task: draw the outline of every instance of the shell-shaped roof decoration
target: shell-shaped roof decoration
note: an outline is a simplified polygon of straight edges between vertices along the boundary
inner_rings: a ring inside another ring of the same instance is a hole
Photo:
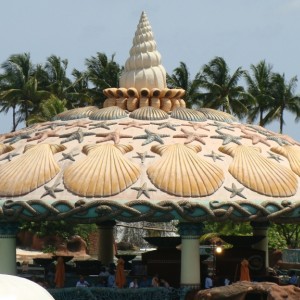
[[[95,111],[98,111],[98,108],[94,106],[89,106],[87,107],[82,107],[72,110],[72,112],[68,111],[65,111],[57,115],[54,119],[55,120],[60,120],[64,121],[78,119],[88,117]]]
[[[230,123],[239,121],[236,118],[229,114],[225,112],[219,111],[213,109],[207,108],[199,108],[198,111],[205,115],[207,119],[218,121],[226,122]]]
[[[26,194],[36,189],[40,186],[46,183],[56,176],[59,172],[60,168],[54,158],[54,154],[64,150],[66,148],[62,145],[39,144],[37,145],[27,145],[24,150],[25,154],[10,162],[0,165],[0,196],[18,196]]]
[[[136,119],[139,120],[164,120],[169,118],[168,114],[162,110],[160,109],[149,106],[145,106],[147,107],[142,107],[137,109],[130,113],[130,118]]]
[[[218,167],[196,155],[196,152],[200,151],[201,147],[199,145],[195,146],[187,146],[180,144],[173,144],[175,145],[158,146],[154,146],[150,149],[155,153],[162,154],[162,158],[150,166],[147,171],[149,178],[156,187],[166,192],[177,196],[190,197],[202,197],[210,195],[220,188],[224,180],[224,172]]]
[[[105,144],[103,145],[87,145],[83,147],[83,151],[87,156],[87,157],[66,168],[64,175],[64,183],[67,189],[77,195],[87,197],[100,197],[111,196],[119,193],[133,184],[137,180],[140,175],[139,167],[134,163],[128,160],[123,154],[132,150],[132,146],[128,146]]]
[[[293,195],[296,193],[298,186],[298,181],[296,175],[289,169],[267,159],[260,154],[260,149],[255,147],[242,145],[232,146],[227,145],[218,149],[222,152],[235,157],[229,167],[229,171],[237,180],[250,189],[264,195],[275,197],[288,197]]]
[[[300,143],[290,137],[267,130],[259,126],[239,123],[234,116],[210,108],[190,109],[185,107],[184,90],[179,88],[170,89],[166,87],[165,74],[147,17],[144,12],[140,20],[125,69],[120,81],[120,87],[109,87],[102,92],[107,96],[102,108],[90,107],[77,108],[61,113],[52,120],[0,136],[0,219],[17,221],[47,218],[51,220],[67,218],[77,221],[96,222],[112,219],[131,222],[144,220],[158,222],[175,219],[198,222],[205,220],[222,221],[227,219],[248,221],[289,220],[293,218],[299,223],[300,207],[300,191],[299,187],[300,167]]]
[[[126,112],[122,109],[116,106],[110,106],[112,107],[108,107],[100,109],[95,110],[90,116],[90,119],[93,120],[108,120],[121,119],[126,117],[127,116]]]
[[[166,88],[166,72],[161,63],[161,56],[157,49],[152,30],[145,12],[143,12],[140,19],[133,41],[133,45],[130,51],[130,55],[125,64],[125,68],[120,78],[120,87],[130,88],[134,87],[138,90],[145,88],[151,89],[156,88],[161,89]]]
[[[171,114],[171,117],[177,119],[191,121],[206,121],[207,119],[203,113],[195,110],[186,108],[179,107],[175,109],[174,109]]]

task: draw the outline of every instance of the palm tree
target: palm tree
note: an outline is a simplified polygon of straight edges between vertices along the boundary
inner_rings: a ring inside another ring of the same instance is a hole
[[[293,77],[287,82],[284,74],[273,73],[272,77],[271,90],[271,94],[273,98],[268,112],[265,116],[262,122],[262,126],[270,123],[274,120],[279,120],[280,126],[279,132],[281,133],[283,132],[284,118],[284,111],[288,111],[296,115],[295,121],[298,122],[300,118],[300,97],[294,94],[297,84],[297,76]]]
[[[53,117],[62,112],[66,110],[67,101],[65,100],[61,100],[55,96],[51,95],[49,99],[45,100],[42,101],[39,106],[39,112],[35,114],[31,114],[29,117],[28,122],[29,125],[36,123],[50,121],[54,118]]]
[[[89,89],[89,93],[90,93],[94,100],[95,104],[101,106],[106,98],[102,92],[104,89],[112,87],[119,87],[119,78],[122,71],[123,67],[121,68],[114,60],[115,55],[112,55],[110,61],[106,55],[107,54],[97,52],[97,56],[93,56],[89,59],[86,59],[85,64],[87,68],[87,74],[88,80],[92,83],[93,87]]]
[[[216,57],[207,64],[203,66],[201,85],[205,92],[202,92],[201,98],[202,97],[204,106],[216,109],[220,109],[228,113],[237,115],[239,117],[244,117],[248,111],[247,107],[249,103],[253,102],[253,98],[245,92],[242,86],[238,85],[239,81],[244,74],[244,70],[240,67],[231,75],[230,74],[228,66],[222,57]]]
[[[264,59],[256,65],[251,64],[250,68],[253,74],[250,74],[247,70],[245,73],[245,77],[248,88],[247,90],[249,94],[251,94],[255,100],[255,105],[250,106],[247,118],[249,123],[253,123],[258,116],[259,120],[259,125],[262,126],[263,124],[264,112],[266,112],[271,104],[272,105],[273,98],[271,94],[272,65],[266,63]]]
[[[27,124],[28,116],[38,102],[46,97],[49,97],[49,93],[45,91],[39,90],[38,83],[35,73],[35,68],[31,62],[29,53],[22,54],[11,55],[8,60],[4,62],[1,66],[4,70],[4,72],[1,76],[1,92],[0,97],[2,105],[2,111],[7,112],[10,107],[14,110],[13,130],[15,130],[19,122],[24,121],[24,119]],[[16,119],[16,114],[19,117]]]
[[[193,80],[190,78],[190,74],[186,65],[184,62],[180,62],[180,66],[176,68],[173,70],[173,74],[171,76],[167,74],[167,83],[170,88],[181,88],[185,90],[186,92],[184,97],[187,105],[187,107],[191,107],[195,105],[201,106],[200,99],[200,95],[199,91],[201,80],[201,76],[200,72],[198,72]]]

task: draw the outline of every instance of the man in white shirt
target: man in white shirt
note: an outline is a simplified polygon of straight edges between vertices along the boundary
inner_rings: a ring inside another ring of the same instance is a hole
[[[205,289],[209,289],[213,287],[212,273],[209,273],[205,280]]]

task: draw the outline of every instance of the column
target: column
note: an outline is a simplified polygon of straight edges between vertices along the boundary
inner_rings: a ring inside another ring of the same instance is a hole
[[[99,243],[98,258],[102,263],[103,264],[108,266],[111,262],[112,264],[114,260],[114,242],[115,244],[113,232],[116,222],[113,220],[108,220],[110,221],[106,221],[96,224],[98,225],[99,233]]]
[[[178,227],[179,229],[179,233],[181,236],[182,241],[181,246],[181,287],[200,288],[200,262],[199,239],[200,235],[203,233],[204,225],[203,223],[179,223]]]
[[[16,269],[16,235],[18,231],[19,227],[19,223],[7,223],[1,222],[0,225],[0,274],[15,275],[17,274]]]
[[[265,268],[266,270],[269,266],[269,261],[268,242],[268,228],[270,225],[270,223],[268,222],[253,222],[255,221],[251,222],[250,223],[253,229],[253,236],[264,236],[264,237],[261,241],[254,245],[253,244],[253,248],[260,250],[265,251]]]

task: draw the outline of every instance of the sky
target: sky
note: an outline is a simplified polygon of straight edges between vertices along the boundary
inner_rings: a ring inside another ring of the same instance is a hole
[[[223,57],[227,63],[232,74],[239,66],[249,71],[251,65],[263,60],[273,65],[273,72],[284,73],[288,80],[295,76],[300,77],[300,41],[299,37],[300,19],[300,0],[294,0],[159,0],[84,0],[1,0],[0,5],[1,14],[0,21],[0,63],[4,62],[13,54],[29,53],[34,64],[43,64],[51,54],[69,60],[68,75],[75,68],[81,71],[85,69],[85,59],[95,56],[97,52],[105,53],[109,58],[115,53],[115,60],[121,65],[125,64],[142,11],[146,12],[157,43],[157,50],[162,54],[162,64],[170,75],[182,60],[187,66],[192,78],[204,65],[217,56]],[[284,133],[290,135],[296,140],[300,140],[300,124],[295,123],[293,115],[286,113],[285,118],[286,123],[283,129]],[[0,113],[0,133],[11,131],[12,125],[11,112],[6,115]],[[274,122],[267,128],[279,132],[279,122]],[[295,92],[300,94],[300,81]]]

